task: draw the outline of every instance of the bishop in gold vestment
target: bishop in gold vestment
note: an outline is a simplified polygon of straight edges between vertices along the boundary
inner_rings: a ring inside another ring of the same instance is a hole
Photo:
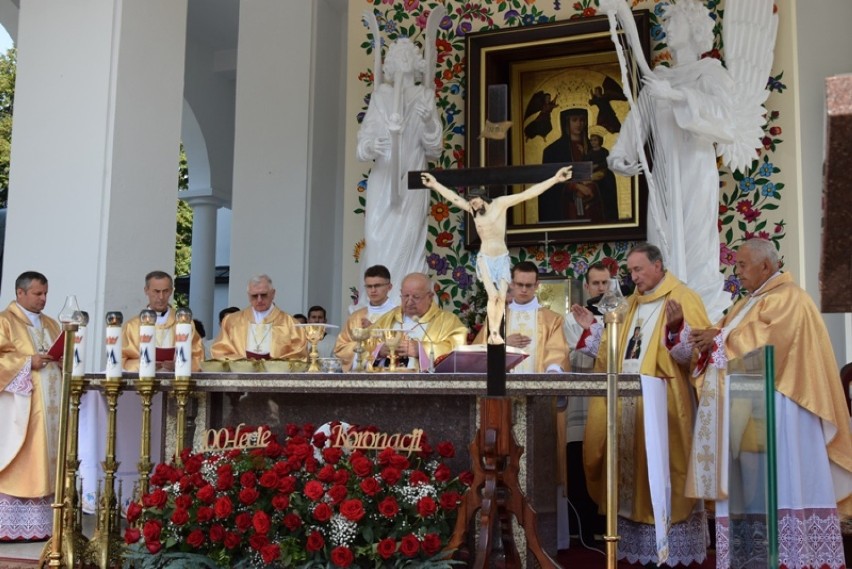
[[[4,424],[0,431],[0,540],[19,540],[44,539],[52,533],[52,502],[58,443],[58,422],[62,375],[58,363],[43,356],[58,337],[60,330],[57,322],[41,313],[46,299],[47,281],[38,273],[23,273],[16,283],[16,294],[20,302],[13,301],[0,315],[0,411]],[[29,298],[37,288],[41,290],[42,302]],[[26,282],[25,275],[36,275]]]

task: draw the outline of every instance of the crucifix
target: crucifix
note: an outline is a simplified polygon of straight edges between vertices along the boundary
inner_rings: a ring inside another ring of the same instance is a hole
[[[512,436],[512,402],[506,395],[505,345],[500,331],[504,326],[505,300],[510,278],[509,256],[505,241],[507,212],[511,207],[548,191],[569,191],[555,186],[569,181],[591,181],[592,162],[585,162],[516,166],[506,166],[505,135],[502,141],[487,140],[502,143],[502,150],[491,153],[488,167],[408,173],[408,189],[431,188],[458,207],[471,214],[481,242],[477,263],[477,275],[488,292],[487,397],[482,400],[479,431],[470,448],[474,481],[462,502],[451,547],[457,547],[463,543],[470,522],[480,510],[480,528],[475,567],[484,567],[493,556],[505,556],[508,566],[519,566],[520,560],[511,532],[511,515],[524,529],[529,549],[542,567],[556,569],[559,565],[541,548],[535,527],[535,513],[525,498],[518,481],[518,462],[522,452]],[[489,87],[489,123],[498,123],[506,120],[505,86]],[[517,193],[507,193],[508,185],[534,183],[533,187]],[[446,186],[478,188],[467,192],[466,199]],[[502,187],[500,195],[492,197],[488,187]]]

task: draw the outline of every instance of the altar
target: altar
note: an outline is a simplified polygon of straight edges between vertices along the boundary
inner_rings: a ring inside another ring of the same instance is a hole
[[[193,376],[195,396],[188,407],[183,446],[201,447],[206,429],[245,424],[279,426],[308,423],[318,426],[334,420],[364,426],[375,426],[384,432],[408,432],[415,428],[423,429],[432,445],[445,440],[453,442],[458,453],[446,462],[455,473],[471,468],[467,447],[475,436],[479,414],[479,402],[486,392],[486,374],[458,374],[364,373],[330,374],[303,373],[271,374],[200,373]],[[555,412],[564,397],[605,395],[606,374],[518,374],[509,376],[506,387],[507,396],[513,400],[514,439],[524,448],[519,471],[520,484],[537,515],[539,537],[547,553],[556,554],[556,497],[557,477]],[[176,447],[176,402],[170,396],[164,416],[164,457],[173,455]],[[620,396],[638,396],[640,392],[639,376],[622,374],[619,381]],[[172,390],[173,375],[157,374],[162,391]]]

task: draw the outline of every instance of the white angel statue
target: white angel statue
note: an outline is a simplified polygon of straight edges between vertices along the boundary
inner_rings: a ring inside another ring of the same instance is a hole
[[[756,158],[756,148],[761,146],[766,111],[763,105],[769,94],[766,87],[771,68],[778,21],[773,9],[773,0],[730,0],[726,2],[722,29],[726,65],[713,58],[701,58],[701,54],[713,49],[713,21],[706,7],[695,0],[678,0],[665,9],[662,18],[673,66],[649,69],[642,54],[632,14],[625,0],[600,0],[601,9],[608,13],[613,31],[616,17],[624,30],[640,71],[643,86],[635,103],[627,91],[631,111],[608,158],[610,169],[625,176],[644,172],[649,181],[649,209],[648,240],[661,248],[667,265],[676,276],[701,295],[711,321],[719,320],[731,299],[723,290],[724,278],[719,270],[720,244],[718,229],[719,182],[717,154],[731,170],[748,168]],[[612,34],[622,64],[623,84],[627,85],[625,64],[620,44]],[[643,155],[646,142],[652,150],[650,161]]]
[[[436,30],[447,11],[440,5],[429,14],[424,32],[424,56],[420,56],[420,49],[408,38],[399,38],[389,47],[383,66],[381,55],[381,38],[375,14],[366,10],[363,17],[372,34],[374,43],[374,88],[368,108],[357,136],[357,158],[362,161],[375,161],[367,182],[365,225],[365,247],[361,263],[366,268],[380,263],[388,268],[393,278],[400,280],[410,273],[426,272],[425,247],[427,232],[427,218],[430,195],[428,191],[409,191],[404,180],[408,171],[427,169],[427,158],[437,158],[442,150],[443,132],[441,120],[436,107],[434,78],[436,69]],[[360,299],[367,299],[363,290]]]

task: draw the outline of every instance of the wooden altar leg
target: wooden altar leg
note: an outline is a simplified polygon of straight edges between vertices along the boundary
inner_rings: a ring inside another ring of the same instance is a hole
[[[506,397],[486,397],[480,399],[480,427],[470,447],[473,481],[462,500],[452,539],[448,547],[454,549],[464,543],[468,528],[478,509],[480,513],[479,541],[474,567],[478,569],[488,566],[496,550],[507,568],[521,567],[520,558],[512,534],[511,520],[513,515],[524,530],[528,548],[543,569],[559,569],[559,565],[543,550],[538,538],[536,526],[536,514],[525,498],[518,480],[519,461],[524,449],[515,442],[512,432],[512,400]],[[494,544],[498,538],[502,543]]]

